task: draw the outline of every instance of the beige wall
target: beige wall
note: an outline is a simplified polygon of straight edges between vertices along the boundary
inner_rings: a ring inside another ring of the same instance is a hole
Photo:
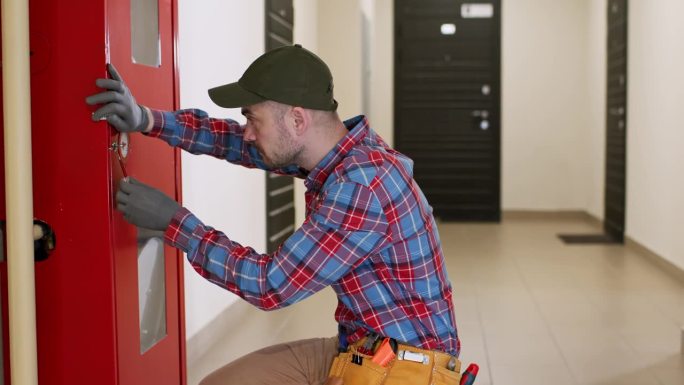
[[[200,2],[179,0],[179,34],[178,51],[180,74],[180,90],[181,108],[202,108],[214,117],[226,117],[245,122],[238,109],[222,109],[212,103],[207,94],[207,88],[237,80],[252,61],[264,52],[264,2],[245,2],[237,0],[207,0]],[[182,152],[183,203],[204,222],[230,235],[232,239],[261,251],[265,249],[265,173],[231,165],[226,162],[206,156],[196,156]],[[234,314],[239,308],[257,324],[270,324],[278,322],[264,317],[256,310],[246,307],[237,296],[205,280],[186,261],[184,267],[185,312],[187,346],[188,384],[193,385],[208,372],[224,363],[222,358],[209,353],[219,337],[233,333],[224,329],[220,321],[227,314]],[[241,15],[231,17],[230,24],[217,15]],[[237,182],[241,188],[235,188]]]
[[[602,212],[602,199],[596,199],[597,191],[602,188],[602,169],[593,165],[602,155],[602,146],[595,141],[603,128],[602,113],[604,103],[593,103],[597,96],[594,84],[604,87],[603,72],[591,70],[604,65],[600,57],[589,60],[591,35],[602,30],[601,20],[591,20],[591,0],[518,0],[502,2],[502,209],[549,210],[582,210],[592,207],[595,212]],[[394,41],[393,0],[376,0],[374,15],[372,94],[370,115],[371,123],[380,134],[392,144],[393,138],[393,93]],[[593,45],[591,50],[602,49],[603,45]]]
[[[180,36],[178,46],[180,74],[180,100],[182,108],[202,108],[214,117],[226,117],[245,122],[238,109],[226,109],[216,106],[208,97],[207,90],[215,86],[236,81],[252,61],[264,52],[264,2],[251,2],[214,0],[198,3],[182,0],[178,2]],[[232,239],[260,250],[265,250],[265,172],[245,169],[208,156],[196,156],[183,151],[182,160],[183,203],[204,222],[230,235]],[[186,261],[185,268],[186,336],[190,339],[239,298],[200,277]],[[223,15],[241,15],[232,18],[230,23],[224,22],[223,18],[207,19],[207,15]],[[241,188],[235,188],[237,182]]]
[[[369,117],[371,126],[390,144],[393,139],[393,68],[394,64],[393,17],[393,0],[356,0],[346,1],[318,0],[319,20],[325,20],[325,23],[319,22],[318,53],[330,66],[335,78],[335,93],[340,105],[340,117],[344,119],[364,113]],[[361,52],[362,46],[362,36],[361,32],[362,14],[370,20],[371,26],[369,33],[370,40],[370,97],[369,110],[364,112],[362,102],[363,94],[363,73]]]
[[[293,3],[295,15],[295,22],[293,34],[294,36],[293,40],[314,53],[318,54],[319,35],[318,30],[319,25],[318,20],[318,6],[319,0],[294,0]],[[303,180],[295,179],[294,182],[295,187],[294,191],[295,207],[295,226],[298,227],[302,224],[305,218],[305,203],[304,194],[306,190]]]
[[[502,209],[549,210],[567,210],[586,209],[589,201],[592,179],[589,171],[593,166],[591,160],[588,111],[589,107],[589,89],[587,77],[587,0],[517,0],[502,1]]]
[[[339,114],[343,120],[360,114],[362,107],[362,90],[361,83],[362,75],[361,52],[361,8],[359,0],[336,1],[332,0],[318,0],[318,54],[329,66],[334,78],[334,95],[339,104]]]
[[[299,306],[320,308],[326,314],[325,320],[317,323],[314,329],[291,323],[292,310],[288,309],[275,312],[263,312],[241,300],[235,295],[210,283],[199,275],[185,262],[185,306],[187,349],[188,385],[195,385],[208,373],[247,352],[292,338],[333,335],[335,328],[332,314],[335,305],[334,296],[328,291],[315,296]],[[236,81],[252,61],[264,52],[264,2],[236,0],[205,0],[201,1],[179,0],[179,55],[182,108],[197,107],[205,110],[215,117],[226,117],[245,122],[238,109],[225,109],[215,106],[208,97],[207,89],[216,85]],[[213,158],[183,153],[182,163],[184,204],[206,223],[223,231],[236,241],[262,251],[265,247],[265,175],[262,171],[244,169]],[[315,52],[317,44],[317,0],[294,0],[295,14],[294,40]],[[303,190],[301,181],[296,181],[297,219],[303,220]],[[226,23],[224,15],[230,15],[230,23]]]
[[[574,209],[587,210],[600,217],[603,213],[603,190],[605,142],[605,0],[517,0],[503,1],[502,60],[503,71],[502,184],[503,209],[552,210]],[[627,235],[684,268],[684,238],[677,234],[684,225],[684,181],[678,167],[684,160],[684,134],[677,114],[684,106],[684,52],[678,49],[684,36],[683,24],[677,20],[684,12],[684,3],[678,0],[656,0],[630,3]],[[361,113],[361,11],[372,17],[371,97],[369,114],[372,126],[391,143],[393,127],[393,0],[375,0],[371,9],[367,1],[295,0],[295,41],[319,54],[331,67],[336,80],[335,92],[343,119]],[[229,293],[204,281],[186,264],[186,318],[188,325],[189,385],[211,370],[249,350],[291,338],[334,334],[334,296],[328,289],[297,306],[297,313],[304,307],[320,309],[321,319],[314,322],[315,329],[301,323],[290,309],[271,313],[260,312]],[[215,116],[226,116],[241,120],[240,112],[215,108],[206,95],[207,87],[236,80],[251,61],[263,52],[263,2],[232,0],[205,0],[199,3],[180,0],[180,24],[181,106],[203,108]],[[262,172],[234,167],[217,160],[183,154],[184,203],[202,219],[245,244],[264,249],[264,177]],[[297,222],[304,221],[303,186],[301,181],[296,182]],[[230,22],[207,23],[206,14],[233,15]],[[213,50],[212,61],[197,59],[206,57],[206,50]],[[207,36],[221,36],[221,42]]]
[[[589,139],[588,146],[590,165],[587,176],[589,182],[588,187],[589,200],[588,205],[585,209],[594,216],[602,219],[604,214],[605,156],[606,134],[605,122],[606,116],[606,56],[607,42],[606,38],[607,30],[606,9],[607,5],[605,0],[590,0],[587,8],[588,32],[587,36],[588,52],[587,64],[588,68],[587,80],[589,85],[588,102],[588,130],[587,134]]]
[[[503,209],[581,209],[603,219],[605,164],[606,45],[606,0],[521,0],[514,2],[503,2],[503,129]],[[684,238],[678,235],[684,223],[684,184],[679,165],[684,163],[684,131],[678,114],[684,106],[684,50],[676,49],[684,38],[684,25],[680,17],[684,12],[684,3],[677,0],[629,1],[628,120],[626,235],[684,269]]]
[[[595,34],[605,34],[605,17],[592,12],[598,3],[591,0],[518,0],[502,2],[502,204],[504,209],[547,210],[591,210],[594,214],[602,213],[602,168],[595,165],[603,161],[603,146],[602,141],[605,79],[604,70],[604,37],[595,38]],[[393,109],[394,25],[392,0],[375,0],[371,13],[364,1],[339,2],[319,0],[319,18],[327,21],[319,26],[319,53],[330,64],[336,79],[336,91],[343,105],[342,116],[349,117],[361,110],[360,35],[353,28],[359,28],[359,7],[372,17],[372,59],[370,117],[372,126],[389,142],[393,142]]]
[[[393,146],[394,132],[394,24],[393,0],[375,0],[372,15],[373,26],[372,31],[371,54],[371,95],[369,116],[371,125],[389,144]]]
[[[335,96],[340,104],[339,112],[342,120],[364,113],[369,117],[371,126],[377,132],[391,145],[393,140],[393,48],[393,0],[361,0],[343,1],[321,0],[295,0],[295,13],[297,17],[295,25],[295,40],[319,55],[330,66],[335,82]],[[361,32],[362,14],[371,21],[370,40],[370,111],[363,111],[363,97],[362,36]],[[303,196],[305,189],[302,181],[295,181],[296,225],[303,223],[305,213]],[[308,26],[301,26],[300,17],[306,18]],[[315,14],[318,20],[312,20],[310,16]]]
[[[684,109],[684,51],[681,46],[684,39],[684,24],[681,19],[684,14],[684,3],[680,0],[651,0],[649,1],[631,1],[629,10],[628,85],[627,129],[628,135],[627,216],[626,233],[630,237],[684,269],[684,238],[681,233],[684,228],[684,175],[682,165],[684,161],[684,125],[681,120]]]

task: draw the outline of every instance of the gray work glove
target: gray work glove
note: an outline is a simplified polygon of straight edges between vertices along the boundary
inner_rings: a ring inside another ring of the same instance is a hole
[[[119,186],[119,190],[116,195],[117,208],[128,222],[142,228],[154,230],[165,231],[169,225],[173,217],[181,207],[177,202],[162,192],[156,189],[129,177],[121,180]]]
[[[92,95],[86,98],[86,103],[90,105],[105,104],[94,112],[91,117],[93,121],[105,120],[120,132],[142,132],[147,128],[149,121],[147,113],[143,107],[137,104],[134,98],[118,72],[112,64],[108,64],[108,71],[113,79],[97,79],[95,85],[108,91]]]

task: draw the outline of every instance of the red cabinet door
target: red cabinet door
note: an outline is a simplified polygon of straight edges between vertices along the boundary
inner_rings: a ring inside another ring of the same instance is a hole
[[[94,109],[85,105],[85,97],[96,92],[94,80],[105,75],[105,65],[109,61],[115,64],[139,102],[153,108],[172,109],[177,105],[177,87],[174,62],[175,0],[86,0],[70,2],[32,0],[30,5],[31,59],[31,82],[34,216],[50,224],[56,235],[56,247],[48,259],[35,264],[39,381],[41,385],[90,385],[185,384],[182,276],[182,255],[153,238],[139,242],[142,232],[126,222],[114,207],[114,197],[122,174],[116,153],[109,149],[117,134],[104,123],[92,123],[89,115]],[[133,133],[125,165],[130,175],[179,199],[179,153],[163,142]],[[10,384],[8,341],[14,337],[8,334],[6,262],[0,261],[0,309],[2,313],[2,364],[4,383]],[[133,62],[132,38],[142,31],[146,36],[157,35],[152,41],[153,58],[160,63],[147,66],[149,50],[136,51],[137,63]],[[4,220],[4,161],[0,153],[0,221]],[[142,258],[138,251],[161,250],[156,259]],[[131,4],[149,8],[132,10],[143,19],[132,19]],[[148,325],[156,326],[162,332],[149,334]],[[151,269],[150,261],[156,261],[161,268]],[[148,16],[151,8],[157,16]]]
[[[147,237],[143,231],[128,223],[115,211],[112,215],[112,232],[115,278],[118,364],[119,384],[184,384],[182,313],[180,253],[171,247],[164,246],[161,238]],[[175,100],[174,40],[173,27],[173,2],[169,0],[108,0],[106,15],[109,60],[114,64],[139,103],[156,109],[173,110]],[[127,156],[123,161],[128,175],[161,190],[170,196],[177,197],[177,153],[163,141],[136,133],[129,136]],[[112,180],[112,193],[116,191],[123,172],[118,158],[113,151],[111,160]],[[161,256],[154,251],[161,250]]]

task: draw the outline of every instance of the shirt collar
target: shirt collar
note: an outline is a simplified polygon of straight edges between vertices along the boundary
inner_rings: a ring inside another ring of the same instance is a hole
[[[343,122],[345,126],[349,131],[335,146],[309,173],[305,181],[305,185],[308,190],[319,190],[336,167],[344,158],[355,145],[365,138],[368,133],[368,122],[366,116],[360,115]]]

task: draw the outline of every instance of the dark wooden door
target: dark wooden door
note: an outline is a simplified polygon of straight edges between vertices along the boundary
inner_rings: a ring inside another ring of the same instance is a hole
[[[607,73],[606,150],[606,160],[604,220],[604,229],[606,233],[616,240],[623,242],[625,223],[626,189],[626,167],[627,101],[627,0],[608,0]]]
[[[268,174],[266,183],[267,191],[266,203],[267,211],[267,252],[273,252],[290,235],[294,232],[295,211],[294,202],[294,186],[292,177],[273,174]],[[265,0],[266,17],[265,22],[266,28],[266,51],[293,44],[294,13],[292,0]]]
[[[445,220],[479,220],[498,221],[500,217],[500,2],[496,0],[473,3],[460,0],[395,0],[395,142],[397,149],[415,160],[414,175],[433,208],[435,215]]]

